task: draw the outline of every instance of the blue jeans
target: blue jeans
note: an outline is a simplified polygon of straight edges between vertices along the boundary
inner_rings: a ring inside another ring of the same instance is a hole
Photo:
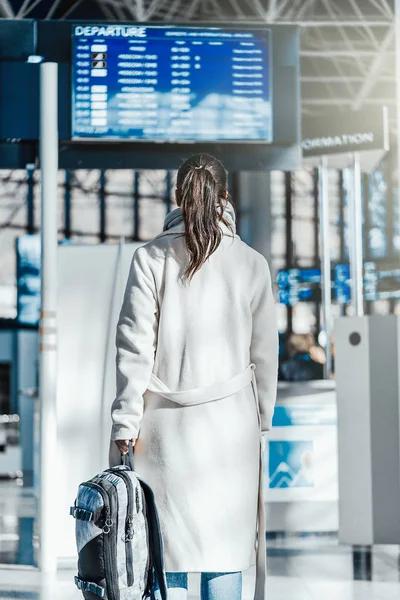
[[[242,600],[242,571],[235,572],[219,573],[205,572],[201,573],[200,596],[200,600]],[[166,572],[166,576],[168,592],[168,600],[187,600],[188,580],[188,573],[182,572]],[[156,599],[161,600],[158,583],[154,588]]]

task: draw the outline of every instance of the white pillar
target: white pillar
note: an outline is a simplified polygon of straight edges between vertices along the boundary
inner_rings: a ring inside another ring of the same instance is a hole
[[[39,566],[40,570],[54,573],[57,568],[56,542],[57,538],[57,511],[58,495],[56,482],[57,468],[57,427],[56,404],[57,348],[57,230],[58,226],[57,213],[57,197],[58,147],[57,91],[58,67],[56,63],[43,63],[40,68],[40,161],[41,183],[41,308],[39,326],[39,386],[40,408],[40,462],[39,485],[39,535],[40,539]]]
[[[327,157],[323,156],[321,160],[321,164],[319,168],[319,197],[320,229],[321,274],[322,312],[323,330],[326,336],[326,344],[325,348],[326,360],[324,371],[325,378],[329,379],[331,375],[332,365],[331,344],[332,322],[331,295],[331,264],[330,241],[329,206],[328,181],[328,174]]]
[[[270,171],[264,171],[244,172],[242,171],[239,176],[238,189],[238,194],[240,198],[241,218],[241,238],[246,242],[271,261],[271,237],[272,227],[270,194]]]
[[[360,157],[357,151],[353,157],[353,184],[350,188],[351,192],[349,195],[350,202],[349,221],[350,235],[349,233],[350,256],[350,268],[351,284],[352,302],[356,316],[363,316],[364,312],[363,307],[363,260],[362,237],[362,208],[361,185],[361,180]]]

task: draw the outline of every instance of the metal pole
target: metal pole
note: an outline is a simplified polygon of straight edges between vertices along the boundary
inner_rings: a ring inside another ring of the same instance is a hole
[[[56,384],[57,362],[57,232],[58,227],[57,216],[58,131],[57,114],[57,90],[58,68],[56,63],[45,63],[40,66],[40,158],[41,180],[41,307],[39,323],[39,386],[40,408],[39,527],[40,542],[39,567],[42,571],[55,573],[57,566],[57,526],[58,520],[55,508],[58,504],[58,491],[53,478],[58,469],[56,452],[57,447]]]
[[[345,202],[344,185],[344,181],[343,168],[339,172],[339,200],[340,204],[339,209],[339,225],[340,247],[340,262],[343,263],[346,261],[345,231]]]
[[[136,242],[140,240],[139,232],[140,224],[140,208],[139,204],[140,200],[140,174],[137,170],[134,173],[134,208],[133,206],[134,212],[134,227],[133,238]]]
[[[286,170],[284,174],[285,186],[285,202],[286,224],[286,269],[288,270],[294,267],[293,244],[293,208],[292,204],[293,200],[292,177],[292,172]],[[287,307],[287,336],[290,336],[293,332],[293,307],[289,305]]]
[[[100,172],[99,190],[100,212],[100,231],[99,235],[101,244],[105,242],[107,238],[106,231],[106,173],[103,169]]]
[[[320,256],[319,251],[319,213],[320,215],[319,206],[319,173],[318,168],[314,168],[312,173],[313,183],[313,189],[312,189],[314,209],[314,255],[313,264],[318,265]],[[316,331],[319,333],[321,329],[321,303],[319,299],[318,299],[315,304]]]
[[[71,171],[67,170],[65,172],[65,180],[64,203],[64,235],[67,240],[71,237]]]
[[[396,138],[397,144],[397,152],[396,156],[397,162],[395,172],[397,195],[396,200],[399,205],[400,201],[400,0],[395,0],[395,29],[396,51],[396,116],[397,134]]]
[[[243,214],[239,191],[240,187],[240,174],[236,171],[230,171],[229,174],[229,185],[228,189],[234,205],[236,214],[236,228],[239,235],[241,235],[241,231],[242,216]]]
[[[166,174],[165,187],[165,193],[166,211],[167,215],[171,210],[171,172],[168,170]]]
[[[34,234],[35,229],[34,208],[34,175],[35,165],[31,164],[26,166],[27,172],[27,222],[27,234]]]
[[[396,225],[396,209],[395,205],[396,199],[396,195],[393,183],[393,173],[395,169],[395,158],[392,153],[389,153],[384,164],[384,178],[387,183],[387,200],[386,207],[387,215],[386,220],[387,228],[388,254],[391,258],[396,255],[395,245]]]
[[[345,238],[345,201],[344,184],[344,180],[343,169],[340,169],[338,174],[339,180],[339,214],[339,229],[340,251],[340,263],[345,263],[347,259],[346,253]],[[346,308],[345,304],[340,304],[339,308],[340,316],[345,316],[346,312]]]
[[[371,223],[369,207],[369,182],[367,173],[361,173],[361,182],[360,186],[361,192],[361,211],[363,227],[362,235],[362,255],[363,261],[368,261],[372,259],[370,245],[370,238],[369,233],[372,226]],[[372,315],[372,302],[365,302],[365,315]]]
[[[326,362],[324,366],[324,375],[327,380],[331,377],[332,365],[331,343],[332,325],[331,292],[331,265],[330,242],[329,204],[328,181],[328,170],[327,157],[323,155],[319,169],[319,210],[320,232],[321,273],[322,311],[322,324],[326,339],[325,353],[326,355]]]
[[[357,151],[353,156],[353,185],[348,187],[352,190],[349,196],[350,204],[349,209],[349,223],[350,233],[349,237],[350,253],[350,270],[351,280],[352,302],[356,316],[363,316],[364,312],[363,307],[363,263],[362,240],[362,205],[360,156]]]

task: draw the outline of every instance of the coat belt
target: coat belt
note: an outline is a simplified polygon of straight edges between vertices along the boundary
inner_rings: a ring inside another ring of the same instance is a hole
[[[261,430],[261,421],[255,372],[256,367],[255,363],[251,363],[244,370],[227,380],[209,385],[182,391],[172,392],[153,372],[147,389],[183,406],[189,406],[218,400],[234,394],[245,387],[251,382],[253,387],[254,394],[258,417],[260,433],[258,500],[257,518],[258,526],[258,541],[256,555],[256,576],[254,600],[266,600],[266,545],[265,536],[266,532],[264,500],[263,495],[263,454]]]
[[[254,364],[250,363],[247,368],[231,378],[224,381],[196,388],[180,391],[172,392],[153,372],[147,389],[160,395],[183,406],[187,406],[214,401],[231,395],[242,389],[252,381],[255,368]]]

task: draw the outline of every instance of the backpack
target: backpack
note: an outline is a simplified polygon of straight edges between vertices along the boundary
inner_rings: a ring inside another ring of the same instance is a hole
[[[163,559],[163,546],[158,515],[152,490],[133,470],[133,450],[130,444],[128,465],[122,457],[123,464],[106,470],[87,481],[80,484],[74,505],[70,509],[70,514],[76,519],[75,532],[78,555],[78,574],[75,578],[75,584],[82,592],[85,600],[93,600],[97,597],[107,600],[155,600],[153,588],[157,578],[162,600],[167,600],[167,590]]]

